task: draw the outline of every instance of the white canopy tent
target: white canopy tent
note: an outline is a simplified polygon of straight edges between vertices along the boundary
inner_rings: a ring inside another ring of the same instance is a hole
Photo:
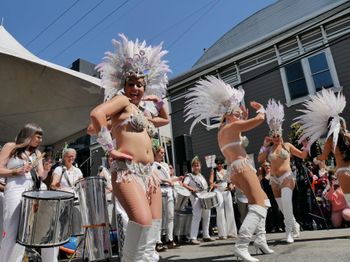
[[[3,26],[0,26],[0,142],[13,141],[18,131],[25,123],[32,122],[39,124],[44,130],[44,145],[50,145],[62,140],[86,128],[89,122],[89,111],[104,99],[100,87],[100,79],[48,62],[37,57],[30,52],[19,43],[7,32]]]

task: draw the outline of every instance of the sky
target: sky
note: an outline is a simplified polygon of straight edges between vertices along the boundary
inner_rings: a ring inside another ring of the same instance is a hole
[[[174,77],[189,70],[203,54],[203,50],[211,46],[222,36],[232,28],[256,12],[275,2],[277,0],[93,0],[36,0],[32,1],[14,0],[0,0],[0,17],[6,30],[31,52],[41,58],[68,68],[78,57],[98,65],[106,51],[113,51],[112,39],[119,39],[118,33],[123,33],[131,40],[139,39],[146,40],[147,44],[156,45],[163,41],[163,48],[169,52],[165,57],[169,64],[172,71],[168,78]]]

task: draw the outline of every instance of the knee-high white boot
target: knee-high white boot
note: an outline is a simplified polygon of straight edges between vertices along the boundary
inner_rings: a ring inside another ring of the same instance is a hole
[[[147,226],[139,224],[133,221],[129,221],[127,227],[124,245],[123,249],[123,253],[122,262],[135,262],[146,261],[144,258],[144,254],[146,250],[147,246],[147,240],[152,226]]]
[[[293,214],[293,237],[296,238],[300,237],[300,226],[298,222],[296,220]],[[281,198],[275,198],[276,202],[277,202],[278,206],[282,213],[283,213],[283,209],[282,200]]]
[[[256,249],[257,254],[259,249],[263,254],[270,254],[274,253],[274,251],[268,247],[268,245],[266,239],[266,228],[265,230],[266,224],[265,226],[266,220],[266,215],[265,217],[261,219],[257,227],[255,232],[256,234],[256,238],[254,242],[254,245]]]
[[[147,238],[147,244],[143,261],[146,261],[155,262],[159,260],[159,256],[155,249],[156,243],[161,233],[161,219],[156,219],[152,220],[152,226]]]
[[[293,213],[292,198],[292,191],[289,187],[285,187],[281,189],[281,197],[283,209],[285,227],[286,235],[286,242],[289,243],[293,243],[294,241],[293,235],[294,219]]]
[[[248,205],[248,212],[243,222],[239,231],[239,235],[234,248],[234,252],[236,256],[241,258],[245,261],[254,262],[259,261],[259,260],[251,256],[248,251],[248,247],[253,235],[256,230],[258,225],[261,221],[261,220],[265,218],[267,214],[266,208],[258,205]]]

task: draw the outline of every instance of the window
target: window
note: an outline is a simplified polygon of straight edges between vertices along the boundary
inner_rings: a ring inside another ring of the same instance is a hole
[[[323,45],[327,43],[327,31],[322,27],[317,27],[309,31],[287,39],[275,46],[279,64],[285,64],[280,70],[282,80],[288,106],[298,103],[303,102],[308,94],[314,94],[324,88],[332,88],[339,90],[340,86],[330,48]]]
[[[302,97],[308,95],[308,90],[305,79],[301,63],[302,62],[298,61],[293,63],[286,66],[285,65],[285,69],[287,80],[287,82],[291,99],[294,99]]]
[[[311,72],[311,73],[316,91],[320,91],[323,88],[328,88],[333,86],[333,82],[332,79],[328,65],[325,54],[324,53],[320,53],[320,54],[313,56],[308,59]]]

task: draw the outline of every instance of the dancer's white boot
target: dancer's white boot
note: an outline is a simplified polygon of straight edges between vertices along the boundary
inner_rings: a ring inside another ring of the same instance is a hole
[[[253,235],[257,228],[259,223],[266,217],[267,213],[266,208],[258,205],[248,205],[248,212],[240,228],[238,238],[234,247],[234,252],[237,257],[249,262],[256,262],[260,260],[251,256],[248,251],[248,247]]]
[[[256,249],[256,251],[257,255],[259,250],[264,254],[270,254],[274,253],[274,251],[268,247],[268,245],[266,239],[266,233],[265,226],[266,228],[265,222],[266,224],[266,218],[263,218],[259,223],[256,230],[256,238],[254,242],[254,245]]]
[[[124,243],[123,252],[122,262],[131,262],[150,261],[145,259],[145,253],[147,246],[147,240],[149,236],[149,233],[151,229],[151,226],[147,226],[139,224],[133,221],[129,221],[127,226],[125,239]]]
[[[298,222],[296,220],[293,214],[293,237],[295,238],[299,238],[300,236],[300,226]],[[281,198],[275,198],[276,201],[281,212],[283,213],[283,207]]]
[[[144,261],[148,261],[155,262],[159,261],[159,256],[158,252],[156,252],[155,248],[157,240],[159,237],[161,233],[161,219],[155,219],[153,220],[152,221],[152,226],[147,238],[147,244],[145,252],[145,257]]]
[[[281,196],[282,204],[283,208],[284,220],[286,235],[286,242],[289,243],[293,243],[294,241],[293,235],[294,219],[293,213],[292,198],[292,191],[289,187],[285,187],[281,189]]]

